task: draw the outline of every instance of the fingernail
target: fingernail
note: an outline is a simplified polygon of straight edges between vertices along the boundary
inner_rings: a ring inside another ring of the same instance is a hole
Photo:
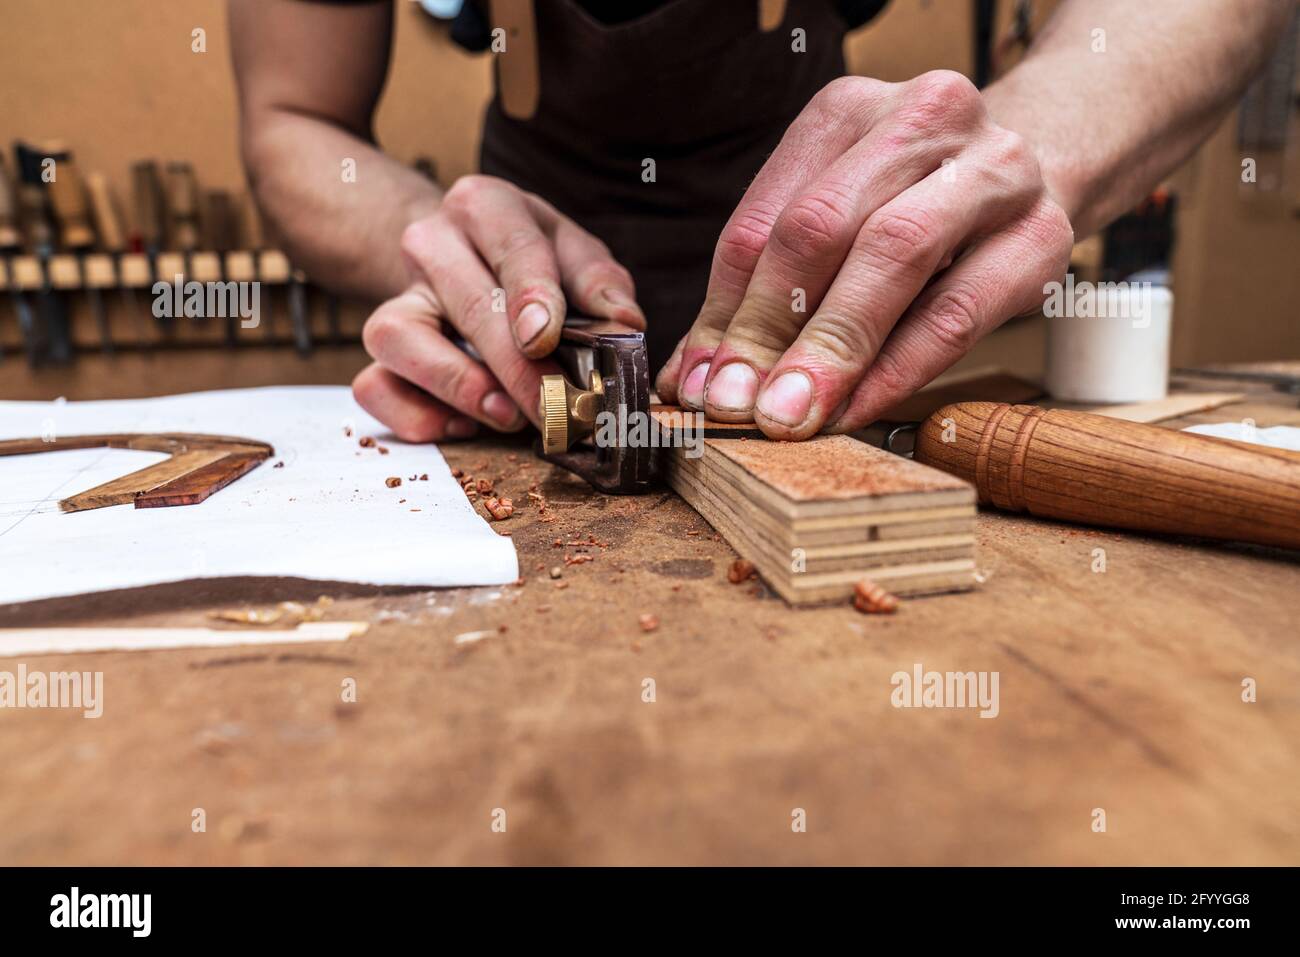
[[[807,417],[811,404],[812,393],[811,382],[805,374],[798,372],[789,372],[781,375],[773,382],[768,384],[758,399],[757,408],[765,416],[777,422],[792,427],[799,425]]]
[[[707,387],[706,400],[709,405],[730,411],[750,411],[753,407],[758,389],[758,378],[756,372],[744,362],[733,362],[724,366],[714,377]]]
[[[448,437],[458,439],[466,439],[475,435],[478,430],[478,423],[470,419],[462,417],[454,417],[448,423],[445,430]]]
[[[680,396],[683,405],[699,410],[704,408],[704,391],[705,381],[708,375],[710,364],[705,362],[696,365],[683,382]]]
[[[512,427],[517,420],[519,413],[518,407],[508,395],[500,391],[495,391],[486,395],[482,401],[481,408],[483,414],[503,427]]]
[[[519,315],[516,326],[520,345],[527,345],[539,335],[549,322],[550,314],[546,306],[538,302],[532,302],[525,306]]]

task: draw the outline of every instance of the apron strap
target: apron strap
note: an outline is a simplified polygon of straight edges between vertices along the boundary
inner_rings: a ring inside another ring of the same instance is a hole
[[[787,0],[758,0],[758,14],[760,30],[765,33],[775,30],[783,20],[786,12]]]
[[[498,89],[503,112],[513,119],[526,120],[532,118],[537,111],[540,95],[540,85],[537,38],[533,0],[490,0],[490,17],[494,30],[503,29],[505,38],[505,51],[496,54]]]

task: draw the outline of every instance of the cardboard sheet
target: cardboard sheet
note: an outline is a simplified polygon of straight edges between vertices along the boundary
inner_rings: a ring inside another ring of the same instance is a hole
[[[198,505],[144,509],[123,505],[75,513],[61,513],[57,500],[166,458],[159,453],[99,448],[0,457],[0,604],[194,579],[239,576],[293,577],[383,585],[454,586],[503,584],[518,577],[517,559],[511,538],[498,535],[470,505],[435,446],[402,444],[356,405],[347,387],[310,386],[218,391],[151,399],[93,402],[0,402],[0,439],[124,432],[203,432],[244,437],[272,443],[276,454],[246,475]],[[389,453],[358,445],[363,436],[373,436]],[[402,478],[400,487],[385,487],[389,476]],[[428,481],[409,479],[427,473]]]

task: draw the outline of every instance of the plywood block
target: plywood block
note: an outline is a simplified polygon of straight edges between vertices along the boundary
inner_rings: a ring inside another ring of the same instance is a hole
[[[713,525],[741,556],[753,561],[767,583],[791,604],[816,604],[847,599],[860,578],[871,577],[902,596],[972,588],[974,584],[974,537],[975,493],[971,486],[946,474],[873,447],[847,436],[823,436],[796,444],[745,438],[706,438],[698,447],[702,453],[692,459],[687,448],[666,449],[669,484]]]

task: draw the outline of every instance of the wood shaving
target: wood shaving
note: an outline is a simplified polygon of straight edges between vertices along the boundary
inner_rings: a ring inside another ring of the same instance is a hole
[[[248,608],[246,609],[234,609],[220,610],[209,612],[208,617],[217,620],[245,624],[272,624],[278,622],[282,616],[281,612],[274,610],[254,609]]]
[[[862,579],[855,585],[853,605],[857,611],[868,614],[893,614],[898,608],[898,599],[886,590],[869,579]]]
[[[500,521],[510,518],[513,513],[514,509],[511,499],[491,497],[484,502],[484,506],[489,513],[493,520]]]
[[[208,617],[216,620],[242,624],[263,625],[282,623],[288,625],[321,620],[325,609],[334,603],[332,597],[321,595],[313,606],[308,606],[296,601],[284,601],[271,608],[249,608],[217,610],[208,613]]]
[[[730,566],[727,576],[729,581],[733,584],[739,584],[754,577],[756,573],[754,563],[746,559],[738,558]]]

